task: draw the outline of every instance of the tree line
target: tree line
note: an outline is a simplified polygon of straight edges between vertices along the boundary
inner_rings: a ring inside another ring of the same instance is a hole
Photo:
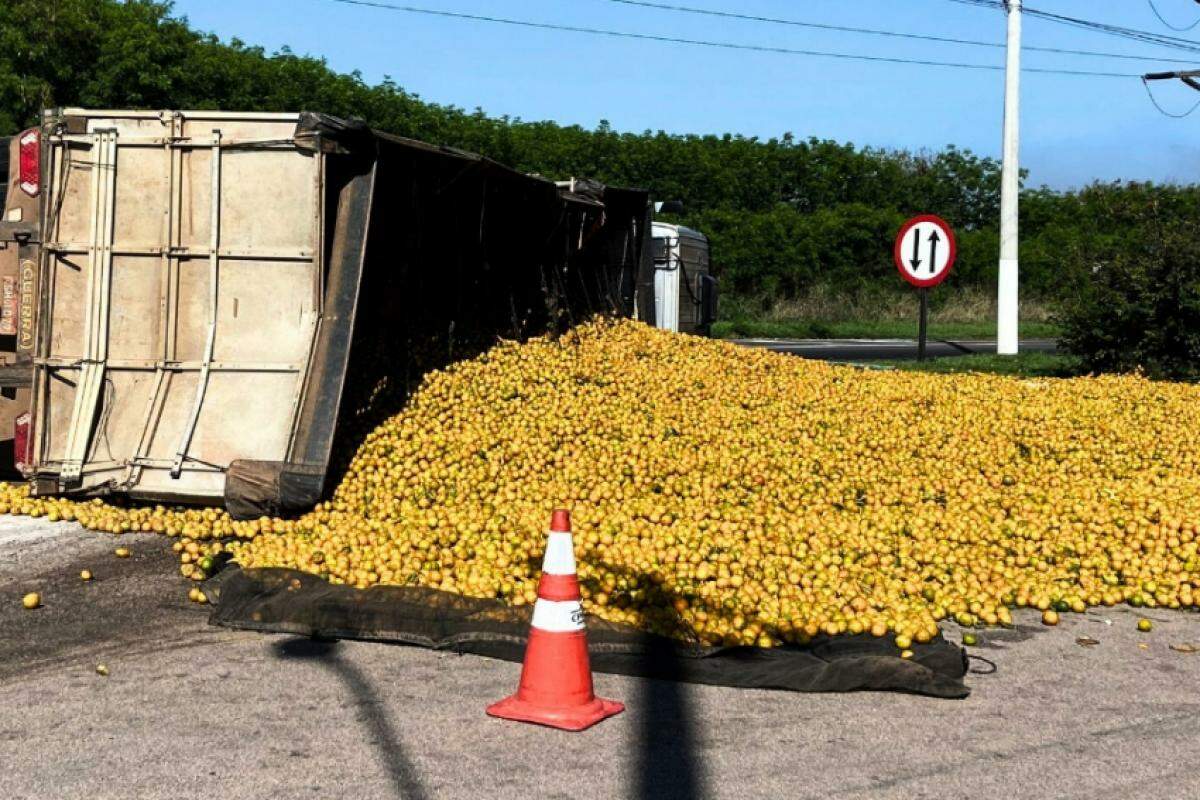
[[[273,54],[235,39],[227,43],[194,29],[160,0],[17,0],[0,5],[0,133],[11,133],[36,123],[41,108],[63,105],[281,111],[314,110],[363,119],[380,130],[478,152],[516,168],[558,179],[585,175],[611,184],[646,187],[656,198],[683,200],[686,212],[679,220],[709,234],[725,292],[764,303],[799,296],[820,284],[850,293],[896,279],[890,256],[892,239],[905,216],[924,212],[941,214],[959,231],[959,263],[951,280],[960,285],[994,285],[997,264],[1000,164],[952,146],[935,153],[894,152],[787,134],[768,140],[736,135],[710,136],[617,132],[604,122],[594,129],[500,117],[427,102],[389,79],[370,85],[357,73],[336,73],[322,60],[285,51]],[[1025,189],[1022,210],[1022,290],[1050,300],[1075,297],[1101,266],[1136,254],[1130,224],[1154,214],[1196,220],[1200,197],[1197,187],[1099,182],[1076,192]]]

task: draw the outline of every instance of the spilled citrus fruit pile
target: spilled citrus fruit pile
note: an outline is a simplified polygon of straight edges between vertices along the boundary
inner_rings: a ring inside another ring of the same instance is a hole
[[[362,588],[378,584],[419,585],[516,604],[533,603],[550,510],[571,509],[585,609],[596,616],[678,636],[763,646],[849,632],[894,637],[901,650],[935,636],[939,619],[951,617],[964,625],[1006,625],[1015,606],[1065,614],[1098,605],[1192,607],[1200,597],[1200,387],[1152,382],[1136,376],[1046,380],[868,371],[813,362],[665,332],[629,321],[594,321],[558,338],[500,344],[480,357],[429,375],[406,409],[368,435],[332,498],[299,519],[238,522],[215,510],[125,509],[99,503],[29,498],[23,486],[0,490],[0,510],[72,519],[101,531],[152,530],[176,536],[184,573],[202,579],[223,550],[244,567],[291,567]]]

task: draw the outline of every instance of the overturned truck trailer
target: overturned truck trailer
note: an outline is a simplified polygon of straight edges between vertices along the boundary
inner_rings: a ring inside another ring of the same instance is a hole
[[[520,338],[564,328],[594,313],[652,315],[653,260],[649,245],[649,204],[645,192],[594,186],[583,195],[468,153],[383,134],[325,115],[67,110],[48,115],[41,129],[41,196],[27,473],[37,494],[121,495],[143,500],[224,503],[236,516],[288,513],[316,503],[364,433],[401,405],[427,371],[478,353],[501,337]]]

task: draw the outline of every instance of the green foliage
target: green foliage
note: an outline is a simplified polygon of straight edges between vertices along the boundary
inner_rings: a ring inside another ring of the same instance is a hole
[[[918,335],[917,315],[914,311],[907,319],[844,320],[809,319],[781,321],[756,318],[736,317],[719,321],[712,326],[713,338],[737,339],[760,338],[785,339],[916,339]],[[930,340],[984,340],[996,338],[995,321],[953,323],[930,323],[928,334]],[[1062,332],[1058,325],[1041,322],[1023,322],[1021,326],[1022,338],[1055,338]]]
[[[937,373],[987,373],[1028,377],[1055,377],[1060,378],[1073,377],[1087,373],[1079,358],[1069,355],[1031,352],[1012,356],[1002,356],[991,354],[981,354],[930,359],[924,362],[912,360],[879,362],[879,366],[889,366],[897,369]]]
[[[904,292],[890,260],[891,243],[903,218],[916,213],[938,213],[958,232],[959,261],[945,289],[995,286],[1000,164],[953,147],[934,153],[894,152],[785,135],[777,139],[616,132],[605,122],[595,130],[486,115],[426,102],[389,79],[370,86],[357,74],[337,74],[319,59],[284,51],[272,54],[236,40],[226,43],[191,29],[185,19],[172,15],[171,3],[155,0],[9,0],[0,3],[0,135],[36,124],[41,108],[57,106],[184,108],[281,111],[310,109],[362,118],[381,130],[479,152],[522,170],[560,179],[574,175],[648,188],[657,199],[682,199],[688,212],[680,221],[710,234],[724,297],[764,306],[803,296],[817,286],[834,286],[848,297],[880,291]],[[1024,296],[1046,299],[1074,298],[1090,286],[1097,264],[1133,269],[1147,253],[1129,227],[1142,225],[1148,208],[1194,220],[1200,210],[1200,189],[1099,183],[1078,192],[1025,191],[1022,212],[1022,289]]]
[[[1066,306],[1064,343],[1090,369],[1098,371],[1127,371],[1141,368],[1154,377],[1200,380],[1200,239],[1197,235],[1194,206],[1181,202],[1176,194],[1159,189],[1145,189],[1141,202],[1124,204],[1113,211],[1123,218],[1122,236],[1102,238],[1094,244],[1092,274],[1079,295]]]
[[[835,204],[804,213],[782,203],[766,211],[751,214],[734,208],[713,208],[693,214],[686,221],[706,233],[724,268],[721,275],[727,290],[737,294],[792,298],[813,285],[826,282],[853,291],[864,285],[896,280],[889,243],[905,218],[898,211],[859,203]]]

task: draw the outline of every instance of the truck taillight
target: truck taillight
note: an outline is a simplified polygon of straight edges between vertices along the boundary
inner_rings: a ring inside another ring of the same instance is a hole
[[[19,138],[19,184],[21,189],[30,196],[36,196],[40,189],[40,137],[38,129],[30,129],[21,134]]]
[[[24,412],[14,420],[14,465],[18,471],[25,473],[30,466],[30,432],[31,416],[29,412]]]

